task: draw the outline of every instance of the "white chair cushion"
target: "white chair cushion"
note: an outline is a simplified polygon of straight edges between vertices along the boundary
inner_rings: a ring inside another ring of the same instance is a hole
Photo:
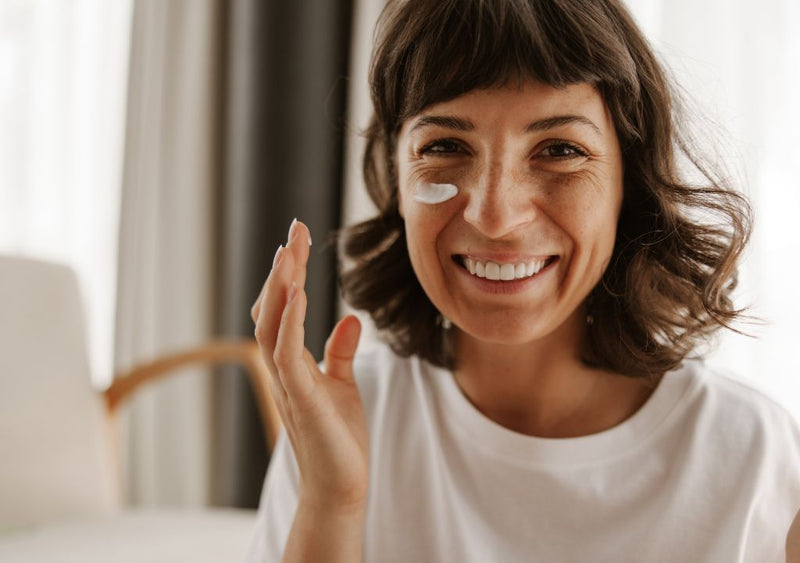
[[[113,464],[108,418],[100,394],[91,387],[85,321],[76,277],[68,267],[21,258],[0,256],[0,426],[0,530],[46,521],[66,515],[103,513],[117,508],[120,503],[117,470]]]
[[[111,560],[117,563],[171,563],[180,562],[203,563],[233,562],[243,560],[256,523],[256,512],[251,510],[216,509],[207,511],[155,510],[128,511],[112,516],[69,521],[0,535],[0,561],[18,561],[28,563],[49,563],[55,561],[73,561],[83,563],[106,563]]]

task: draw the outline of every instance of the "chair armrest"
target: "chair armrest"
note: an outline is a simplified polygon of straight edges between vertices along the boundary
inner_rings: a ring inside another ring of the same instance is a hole
[[[193,364],[211,364],[236,363],[244,367],[255,394],[266,438],[268,451],[271,451],[281,427],[281,421],[269,388],[269,373],[262,360],[256,340],[247,339],[240,341],[213,341],[201,346],[170,355],[163,356],[147,363],[136,366],[129,370],[116,373],[112,384],[104,393],[106,404],[111,416],[114,417],[119,406],[130,398],[141,385],[156,381],[180,368]]]

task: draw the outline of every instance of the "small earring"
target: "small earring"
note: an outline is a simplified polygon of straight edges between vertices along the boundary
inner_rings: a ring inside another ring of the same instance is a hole
[[[445,331],[450,330],[452,327],[452,322],[446,317],[440,313],[438,315],[437,322]]]
[[[593,325],[594,323],[594,319],[593,315],[589,314],[587,314],[586,317],[586,324],[589,325]]]

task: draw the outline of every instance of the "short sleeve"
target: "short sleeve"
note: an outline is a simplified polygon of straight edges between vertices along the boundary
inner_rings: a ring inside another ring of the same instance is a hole
[[[271,563],[280,561],[293,522],[298,500],[299,482],[299,475],[292,448],[283,430],[278,439],[270,461],[260,501],[255,530],[245,559],[245,563]]]

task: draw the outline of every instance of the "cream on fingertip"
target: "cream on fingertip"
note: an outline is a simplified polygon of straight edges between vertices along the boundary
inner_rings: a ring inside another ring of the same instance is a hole
[[[453,184],[433,183],[418,183],[413,198],[417,202],[428,204],[438,204],[449,200],[456,196],[459,190],[457,186]]]

